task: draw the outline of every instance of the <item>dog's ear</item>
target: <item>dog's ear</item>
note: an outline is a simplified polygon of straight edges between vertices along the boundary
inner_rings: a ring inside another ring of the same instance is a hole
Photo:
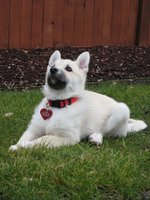
[[[49,63],[48,63],[50,67],[56,60],[61,59],[61,56],[60,51],[56,50],[51,56],[49,60]]]
[[[90,60],[90,56],[89,52],[83,52],[85,53],[81,53],[78,57],[76,61],[78,66],[80,66],[78,67],[86,72],[88,72],[88,67]]]

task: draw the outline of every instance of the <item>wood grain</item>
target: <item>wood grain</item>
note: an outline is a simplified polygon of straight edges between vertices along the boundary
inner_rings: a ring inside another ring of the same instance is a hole
[[[11,0],[10,3],[10,19],[9,26],[10,24],[9,29],[9,48],[21,48],[20,44],[20,40],[21,24],[21,1],[19,0]]]
[[[3,4],[1,1],[0,6],[0,48],[8,48],[9,46],[9,9],[10,3],[9,5],[9,0],[5,0],[4,2],[3,0]]]
[[[43,22],[43,31],[42,46],[45,47],[53,47],[53,33],[54,17],[54,0],[44,0],[44,7]]]
[[[21,48],[30,48],[31,46],[31,39],[32,23],[32,1],[30,0],[22,0],[21,15],[21,29],[20,44]]]
[[[42,45],[42,40],[43,24],[43,0],[33,0],[32,11],[32,24],[31,41],[31,48],[37,47],[41,47]]]
[[[142,45],[146,46],[150,46],[150,1],[148,0],[143,0],[142,15],[141,21],[140,32],[140,39],[139,44]]]

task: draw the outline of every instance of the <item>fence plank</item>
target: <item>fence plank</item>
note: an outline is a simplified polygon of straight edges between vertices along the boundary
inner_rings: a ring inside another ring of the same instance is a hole
[[[43,37],[42,46],[45,47],[52,47],[53,45],[53,31],[54,17],[53,19],[54,13],[53,14],[54,10],[54,0],[44,0],[44,9],[43,24]]]
[[[42,45],[42,34],[43,30],[42,32],[43,26],[43,0],[33,0],[33,4],[32,17],[32,26],[31,41],[31,45],[32,49],[34,47],[41,47]]]
[[[119,39],[119,43],[122,45],[128,45],[129,28],[129,24],[130,18],[129,20],[130,10],[130,1],[132,0],[128,0],[124,1],[124,0],[122,1],[122,5],[120,9],[121,9],[121,17],[120,30]]]
[[[73,34],[74,32],[73,45],[76,46],[82,46],[83,38],[83,29],[84,19],[85,1],[83,0],[75,0],[75,14],[74,25],[74,29]]]
[[[83,41],[82,45],[85,46],[92,46],[93,44],[93,24],[94,8],[94,0],[86,0],[85,5],[84,20],[83,35]]]
[[[102,41],[102,36],[103,22],[103,18],[104,4],[104,0],[98,1],[100,0],[95,0],[94,10],[94,14],[93,29],[93,45],[100,45]]]
[[[119,43],[120,28],[121,20],[121,14],[122,0],[113,0],[113,5],[112,18],[111,33],[111,44],[114,45],[118,45]]]
[[[73,45],[74,28],[74,20],[75,4],[75,0],[67,0],[66,2],[65,0],[64,16],[64,20],[63,35],[63,39],[64,45]]]
[[[148,38],[148,42],[147,46],[150,46],[150,22],[149,25],[149,31]]]
[[[6,1],[1,1],[0,4],[0,48],[8,48],[9,42],[9,0],[4,0]]]
[[[56,46],[62,46],[63,44],[63,32],[64,16],[64,0],[55,0],[54,3],[54,22],[53,37],[53,45]]]
[[[142,45],[147,46],[149,45],[150,47],[150,27],[149,29],[150,25],[150,1],[148,0],[143,0],[142,15],[141,20],[140,35],[140,39],[139,44]]]
[[[9,31],[10,29],[9,34],[9,48],[18,48],[22,47],[20,45],[20,35],[21,25],[20,27],[21,23],[21,1],[19,0],[11,0],[10,3],[10,24]]]
[[[111,28],[112,12],[112,2],[113,4],[112,0],[106,0],[104,1],[104,5],[103,20],[103,27],[101,31],[102,33],[101,38],[102,36],[101,40],[101,44],[104,45],[108,45],[110,43],[111,39]]]
[[[139,22],[137,22],[138,10],[138,4],[139,4],[138,0],[130,0],[130,10],[129,19],[128,34],[127,36],[128,40],[128,44],[131,45],[135,45],[136,38],[137,24],[137,23],[141,23]]]
[[[32,20],[32,1],[30,0],[22,0],[21,18],[21,29],[20,44],[21,48],[30,48],[31,46],[31,37],[32,23],[31,18]]]

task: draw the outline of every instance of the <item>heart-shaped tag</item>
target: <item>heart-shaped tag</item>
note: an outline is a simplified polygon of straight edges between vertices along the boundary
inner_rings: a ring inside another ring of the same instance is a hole
[[[40,113],[44,120],[45,120],[51,117],[53,113],[51,110],[48,110],[44,108],[40,110]]]

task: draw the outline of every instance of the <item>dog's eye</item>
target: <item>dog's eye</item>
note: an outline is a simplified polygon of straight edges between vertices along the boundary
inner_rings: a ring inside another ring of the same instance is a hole
[[[53,68],[55,67],[55,64],[54,64],[50,67]]]
[[[65,69],[66,71],[71,72],[72,70],[72,69],[68,64]]]

